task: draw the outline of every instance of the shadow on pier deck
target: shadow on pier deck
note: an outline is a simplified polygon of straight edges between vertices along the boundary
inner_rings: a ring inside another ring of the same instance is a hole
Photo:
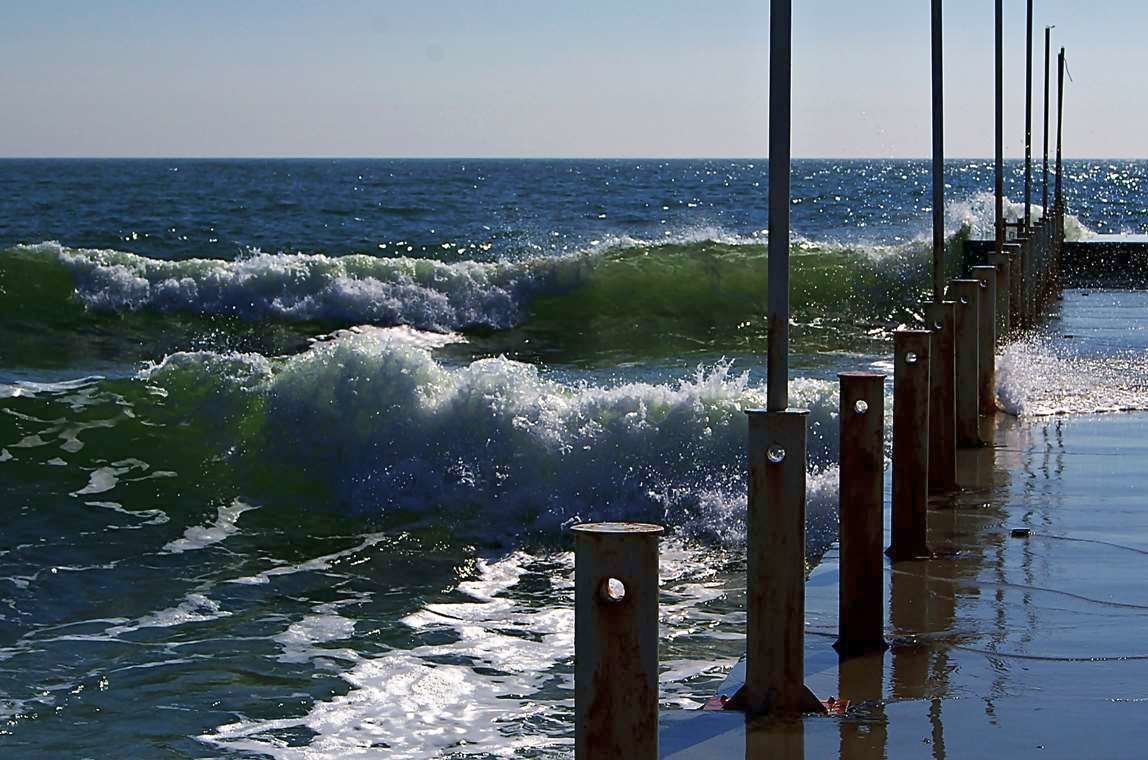
[[[936,557],[885,568],[888,628],[894,644],[888,653],[839,663],[835,650],[838,574],[835,550],[813,573],[807,586],[807,684],[820,696],[836,695],[842,709],[833,715],[783,723],[768,720],[747,724],[742,713],[693,711],[662,714],[661,757],[685,760],[689,758],[1080,757],[1140,757],[1148,738],[1144,709],[1148,702],[1148,585],[1148,508],[1143,463],[1148,460],[1147,414],[1103,417],[1041,419],[1029,422],[1002,416],[996,447],[961,452],[962,491],[930,501],[929,530]],[[731,695],[739,684],[740,665],[720,691]]]

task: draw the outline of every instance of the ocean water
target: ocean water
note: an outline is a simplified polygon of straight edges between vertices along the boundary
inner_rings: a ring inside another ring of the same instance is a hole
[[[8,516],[0,535],[0,751],[10,757],[327,757],[563,757],[570,752],[573,672],[572,563],[565,527],[591,519],[643,519],[669,525],[662,561],[662,685],[667,708],[697,705],[710,693],[743,648],[744,408],[763,401],[766,163],[759,161],[0,161],[0,426],[0,483]],[[794,166],[792,399],[811,410],[809,553],[814,562],[836,532],[836,372],[887,366],[890,330],[912,321],[928,283],[928,172],[920,161],[797,161]],[[1070,291],[1044,331],[1004,350],[998,391],[1008,410],[1026,416],[1148,408],[1148,341],[1126,314],[1144,313],[1144,294]],[[1148,162],[1078,161],[1065,167],[1070,236],[1148,229]],[[952,245],[991,230],[991,163],[951,161],[948,216]],[[1020,165],[1009,164],[1009,215],[1020,213]]]

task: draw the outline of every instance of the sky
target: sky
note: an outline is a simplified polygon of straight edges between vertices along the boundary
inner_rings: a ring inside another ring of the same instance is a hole
[[[251,0],[35,0],[0,0],[0,156],[236,156],[761,157],[767,152],[769,0]],[[929,0],[795,0],[793,42],[793,155],[800,157],[922,157],[930,154]],[[1066,45],[1072,81],[1066,84],[1065,155],[1071,157],[1148,157],[1148,104],[1142,72],[1148,70],[1148,48],[1142,44],[1148,9],[1143,0],[1035,0],[1034,79],[1034,155],[1042,151],[1043,25],[1055,24],[1054,47]],[[949,0],[945,3],[946,155],[985,158],[993,153],[993,0]],[[1024,155],[1024,1],[1005,0],[1006,156]]]

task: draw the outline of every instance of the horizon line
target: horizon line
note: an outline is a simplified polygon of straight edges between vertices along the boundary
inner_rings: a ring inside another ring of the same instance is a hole
[[[564,155],[546,156],[485,155],[401,156],[379,155],[218,155],[202,154],[198,155],[0,155],[0,161],[99,161],[103,160],[176,161],[243,160],[253,161],[326,160],[449,161],[649,161],[709,161],[720,160],[743,161],[768,161],[768,156],[735,156],[731,155],[693,156]],[[792,156],[792,161],[932,161],[932,156],[809,156]],[[1118,160],[1125,161],[1146,161],[1148,156],[1095,156],[1071,157],[1065,156],[1062,160],[1087,161]],[[945,156],[944,161],[995,161],[993,156]],[[1024,161],[1024,156],[1004,156],[1005,161]],[[1031,160],[1034,166],[1042,162],[1044,156],[1036,156]]]

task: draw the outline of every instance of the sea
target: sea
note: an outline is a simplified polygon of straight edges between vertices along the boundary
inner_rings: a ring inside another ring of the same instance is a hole
[[[738,659],[744,644],[745,414],[764,400],[768,164],[762,160],[12,160],[0,160],[0,599],[0,755],[5,757],[558,758],[571,754],[573,706],[573,564],[568,526],[587,520],[643,520],[668,526],[661,548],[661,693],[665,710],[699,707]],[[891,331],[916,321],[930,282],[930,173],[919,160],[801,160],[793,162],[790,403],[810,410],[808,561],[811,568],[837,535],[837,372],[890,369]],[[1044,329],[1003,350],[997,391],[1007,412],[1030,419],[1148,408],[1148,333],[1143,326],[1112,334],[1089,326],[1119,324],[1120,308],[1145,307],[1145,294],[1073,290],[1056,305]],[[1064,168],[1068,237],[1148,232],[1148,161],[1072,160]],[[963,239],[992,237],[993,165],[979,158],[946,163],[949,267]],[[1006,165],[1007,216],[1023,215],[1023,166]],[[1043,173],[1034,170],[1032,215],[1042,213]]]

